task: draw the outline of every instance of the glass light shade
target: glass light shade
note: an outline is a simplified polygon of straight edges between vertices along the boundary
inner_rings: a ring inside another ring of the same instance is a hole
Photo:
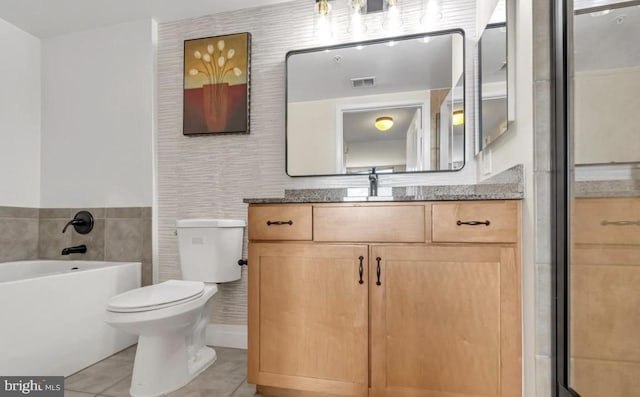
[[[429,27],[433,26],[437,26],[443,18],[442,9],[442,0],[422,0],[422,11],[420,20],[421,24]]]
[[[332,5],[326,0],[316,0],[314,7],[314,35],[324,41],[328,40],[333,36],[332,15]]]
[[[359,38],[367,31],[367,27],[364,21],[364,16],[366,15],[367,5],[367,0],[349,0],[349,23],[348,32],[355,38]]]
[[[452,116],[452,123],[454,126],[463,124],[464,122],[464,114],[463,110],[454,110]]]
[[[394,123],[394,121],[392,117],[386,116],[382,116],[384,117],[378,117],[375,122],[375,126],[378,130],[382,131],[386,131],[393,127]]]
[[[384,30],[391,34],[396,34],[400,33],[403,24],[400,6],[400,0],[384,0],[384,11],[383,24],[382,26]]]

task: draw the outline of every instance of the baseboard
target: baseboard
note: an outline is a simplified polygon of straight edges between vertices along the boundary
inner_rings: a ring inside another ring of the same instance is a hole
[[[244,349],[247,349],[248,342],[247,337],[247,325],[234,325],[212,324],[208,324],[206,331],[206,345],[225,347]]]

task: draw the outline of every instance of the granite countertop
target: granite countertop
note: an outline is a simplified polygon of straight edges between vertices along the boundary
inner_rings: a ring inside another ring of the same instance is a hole
[[[579,181],[575,183],[573,193],[574,197],[629,197],[640,196],[640,179],[633,180],[610,180],[588,181]]]
[[[381,187],[379,197],[365,197],[366,188],[351,189],[347,188],[313,189],[307,189],[285,190],[284,197],[272,198],[245,198],[243,202],[252,204],[287,203],[329,203],[352,202],[382,202],[425,201],[489,200],[524,199],[524,170],[522,165],[518,165],[480,183],[472,185],[447,185],[394,187],[384,196]]]

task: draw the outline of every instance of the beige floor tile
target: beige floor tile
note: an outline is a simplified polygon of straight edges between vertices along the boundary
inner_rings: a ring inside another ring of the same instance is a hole
[[[76,391],[98,394],[111,387],[126,377],[131,375],[133,367],[133,363],[120,358],[110,357],[65,379],[65,389]]]
[[[170,397],[212,396],[219,397],[229,397],[244,381],[246,377],[246,350],[216,347],[217,361],[190,383],[186,386],[170,394]]]
[[[131,397],[129,392],[131,384],[132,376],[127,376],[116,384],[101,392],[101,396],[116,397]]]
[[[119,360],[127,361],[133,363],[135,358],[136,351],[137,345],[134,345],[110,357],[111,358]]]
[[[189,384],[168,395],[172,397],[245,397],[254,396],[255,386],[246,384],[246,350],[216,347],[217,361]],[[84,397],[97,394],[101,397],[128,397],[131,380],[131,375],[137,346],[133,346],[66,379],[66,388],[78,392],[93,393],[71,395],[71,397]]]
[[[256,394],[256,386],[252,384],[247,383],[246,379],[231,396],[232,397],[258,397],[262,396],[260,394]]]
[[[93,397],[94,395],[95,394],[89,393],[78,392],[74,391],[66,390],[64,392],[64,396],[67,397]]]

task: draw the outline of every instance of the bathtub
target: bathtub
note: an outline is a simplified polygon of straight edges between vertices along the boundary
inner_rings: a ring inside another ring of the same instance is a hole
[[[141,286],[141,263],[129,263],[80,261],[50,261],[38,260],[0,263],[0,376],[68,376],[135,343],[136,336],[126,334],[106,324],[104,318],[107,301],[110,297]]]

